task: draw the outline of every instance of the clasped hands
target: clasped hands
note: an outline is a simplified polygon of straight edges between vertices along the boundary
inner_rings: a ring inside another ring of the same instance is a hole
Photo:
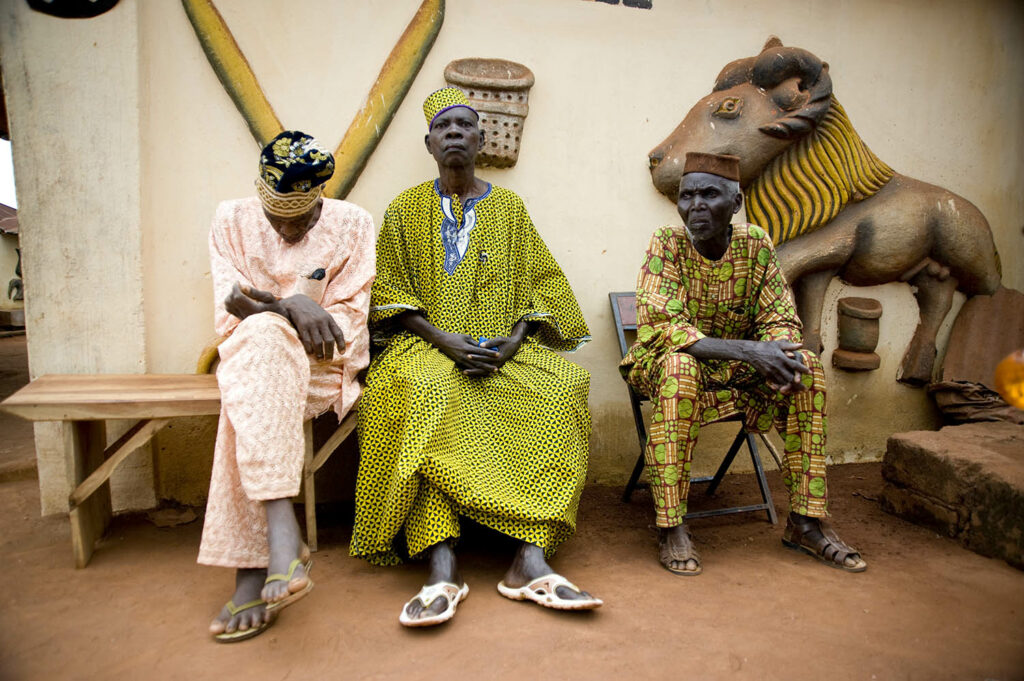
[[[786,395],[792,394],[807,389],[802,382],[802,374],[810,374],[811,370],[807,367],[799,350],[803,348],[803,344],[789,341],[765,341],[754,343],[748,350],[749,355],[745,360],[755,368],[765,379],[769,387]]]
[[[236,283],[224,301],[225,310],[240,319],[266,311],[273,312],[285,317],[294,327],[307,354],[312,354],[322,360],[333,360],[335,344],[340,354],[346,346],[346,341],[340,328],[328,312],[309,297],[301,294],[279,299],[271,293],[248,286],[243,286]]]
[[[433,342],[438,349],[456,364],[463,374],[469,376],[484,376],[498,371],[507,361],[513,357],[523,342],[523,335],[514,333],[511,337],[495,337],[478,344],[471,335],[441,332]]]

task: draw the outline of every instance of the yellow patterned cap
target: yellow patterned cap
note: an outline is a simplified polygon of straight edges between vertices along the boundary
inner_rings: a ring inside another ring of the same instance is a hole
[[[447,87],[438,90],[430,94],[424,102],[423,107],[424,114],[428,124],[428,130],[434,119],[443,112],[449,109],[460,106],[466,107],[479,116],[475,109],[471,106],[467,97],[463,91],[457,88]]]

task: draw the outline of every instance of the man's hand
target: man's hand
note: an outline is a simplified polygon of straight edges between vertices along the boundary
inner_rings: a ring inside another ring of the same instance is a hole
[[[268,292],[235,283],[224,301],[225,308],[227,312],[241,320],[255,314],[269,310],[271,305],[277,302],[277,298]]]
[[[263,312],[274,312],[288,319],[295,329],[307,354],[313,354],[319,359],[332,360],[336,344],[339,352],[344,350],[346,343],[343,333],[329,313],[305,295],[297,294],[285,299],[279,299],[271,293],[236,283],[224,302],[226,311],[240,319]]]
[[[806,388],[801,381],[801,374],[810,374],[810,370],[804,363],[802,354],[797,352],[803,347],[802,343],[796,343],[788,341],[766,341],[752,343],[745,348],[745,361],[752,365],[766,380],[769,387],[786,395],[802,391]]]
[[[460,368],[465,375],[472,376],[484,376],[497,371],[503,361],[498,363],[501,353],[494,349],[479,346],[473,337],[465,334],[448,333],[438,330],[429,341],[434,345]]]
[[[522,344],[525,336],[526,326],[525,322],[516,325],[515,329],[510,337],[497,337],[489,339],[480,344],[482,348],[497,350],[498,356],[493,360],[498,369],[514,356]]]
[[[412,311],[396,316],[396,321],[409,331],[419,336],[437,348],[450,359],[466,376],[484,376],[496,372],[518,351],[528,330],[528,323],[522,320],[516,324],[509,337],[498,337],[489,339],[480,344],[472,336],[442,331],[428,322],[419,311]]]
[[[332,360],[336,344],[340,354],[346,346],[346,341],[340,328],[328,312],[310,298],[302,294],[296,294],[276,302],[280,310],[276,310],[291,322],[308,354],[314,354],[319,360]]]

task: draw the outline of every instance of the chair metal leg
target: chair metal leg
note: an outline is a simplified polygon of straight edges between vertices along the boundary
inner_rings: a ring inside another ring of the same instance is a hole
[[[741,428],[734,440],[727,454],[724,458],[715,474],[711,479],[705,494],[710,496],[714,494],[727,471],[731,465],[745,438],[745,431]]]
[[[763,443],[769,451],[777,466],[778,470],[782,471],[784,466],[783,461],[775,447],[765,433],[759,433],[760,437]]]
[[[768,515],[768,519],[773,525],[777,523],[777,519],[771,495],[753,435],[748,433],[741,427],[729,451],[714,476],[695,478],[691,479],[691,484],[706,482],[711,483],[705,493],[709,495],[714,493],[731,464],[743,443],[746,442],[750,453],[762,499],[762,503],[744,506],[732,507],[686,513],[686,519],[693,519],[738,513],[764,511]]]
[[[769,522],[773,525],[777,525],[777,517],[772,498],[754,436],[741,429],[741,435],[745,435],[756,477]]]
[[[632,494],[638,483],[639,478],[642,473],[645,463],[645,458],[642,451],[636,462],[627,485],[622,496],[622,501],[625,503],[630,503]]]
[[[623,503],[630,503],[633,491],[637,486],[645,464],[645,457],[644,453],[646,447],[647,435],[642,412],[640,406],[640,400],[630,387],[630,398],[638,437],[640,453],[622,497]]]

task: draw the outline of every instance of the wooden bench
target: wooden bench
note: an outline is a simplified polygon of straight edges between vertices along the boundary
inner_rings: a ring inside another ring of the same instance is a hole
[[[65,450],[75,487],[69,497],[71,535],[76,569],[88,565],[97,540],[101,538],[109,524],[112,513],[109,479],[118,466],[134,451],[145,444],[174,417],[216,415],[220,413],[220,394],[215,374],[133,374],[129,375],[45,375],[19,390],[0,404],[5,411],[32,421],[62,421],[68,424]],[[311,421],[305,424],[305,455],[303,482],[308,544],[313,551],[317,550],[314,474],[355,428],[354,410],[346,417],[324,445],[314,452]],[[106,446],[106,421],[111,419],[134,420],[134,424],[110,446]]]

